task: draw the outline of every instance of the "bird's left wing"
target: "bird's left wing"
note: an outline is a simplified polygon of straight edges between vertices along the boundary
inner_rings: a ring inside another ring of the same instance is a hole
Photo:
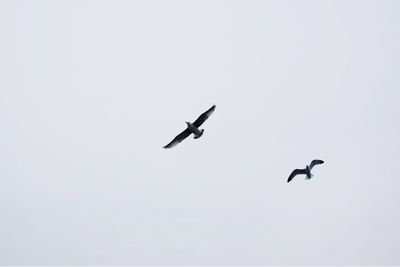
[[[199,127],[208,119],[215,110],[216,106],[217,105],[213,105],[212,107],[198,117],[196,121],[193,122],[193,125],[198,128]]]
[[[325,163],[324,162],[324,161],[316,159],[317,160],[313,160],[310,164],[310,169],[311,169],[316,165]]]
[[[288,183],[297,175],[302,174],[306,174],[306,172],[307,174],[306,169],[295,169],[290,175],[287,181]]]
[[[163,147],[163,148],[168,149],[166,148],[171,148],[175,146],[181,142],[191,134],[191,131],[187,128],[173,139],[170,143]]]

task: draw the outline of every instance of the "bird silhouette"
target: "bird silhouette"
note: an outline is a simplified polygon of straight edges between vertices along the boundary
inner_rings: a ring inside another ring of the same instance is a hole
[[[316,165],[325,163],[324,162],[324,161],[316,159],[311,162],[309,166],[308,164],[305,169],[295,169],[290,175],[287,181],[289,183],[296,175],[305,174],[306,174],[306,178],[307,180],[312,178],[313,176],[311,173],[312,168]]]
[[[213,105],[212,107],[198,117],[193,123],[187,122],[186,121],[187,127],[184,131],[179,134],[169,143],[165,146],[163,148],[167,149],[175,146],[181,142],[185,139],[191,134],[193,133],[194,135],[194,139],[198,139],[199,138],[203,135],[204,131],[204,129],[199,129],[199,128],[211,115],[215,110],[216,106],[217,105]]]

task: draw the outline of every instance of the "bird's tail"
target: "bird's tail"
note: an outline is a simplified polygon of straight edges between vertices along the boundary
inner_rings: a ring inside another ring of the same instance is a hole
[[[305,180],[309,180],[315,175],[311,174],[309,175],[311,176],[307,176],[307,174]]]
[[[201,131],[199,135],[194,136],[194,139],[198,139],[199,138],[203,135],[204,131],[204,129],[201,129]]]

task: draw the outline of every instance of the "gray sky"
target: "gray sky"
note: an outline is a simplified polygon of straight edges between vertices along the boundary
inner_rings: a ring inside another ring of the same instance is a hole
[[[400,264],[400,217],[398,212],[400,200],[400,123],[400,1],[7,1],[0,1],[0,263],[8,265],[101,264],[345,264]],[[161,148],[185,127],[185,121],[195,119],[215,102],[217,110],[204,125],[205,133],[198,141],[190,138],[171,150]],[[308,182],[300,176],[287,185],[286,180],[292,169],[303,167],[316,157],[327,161],[314,169],[315,177]]]

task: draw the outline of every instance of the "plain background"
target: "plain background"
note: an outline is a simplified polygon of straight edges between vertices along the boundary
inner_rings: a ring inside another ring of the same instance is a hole
[[[328,264],[333,265],[384,264],[400,265],[400,176],[400,126],[400,1],[32,1],[1,1],[0,7],[0,265],[137,264]],[[192,121],[213,104],[217,104],[217,110],[204,125],[205,133],[198,141],[189,138],[170,151],[161,148],[186,127],[184,121]],[[314,178],[308,181],[299,176],[287,185],[286,180],[293,168],[302,168],[316,157],[327,162],[314,168]]]

